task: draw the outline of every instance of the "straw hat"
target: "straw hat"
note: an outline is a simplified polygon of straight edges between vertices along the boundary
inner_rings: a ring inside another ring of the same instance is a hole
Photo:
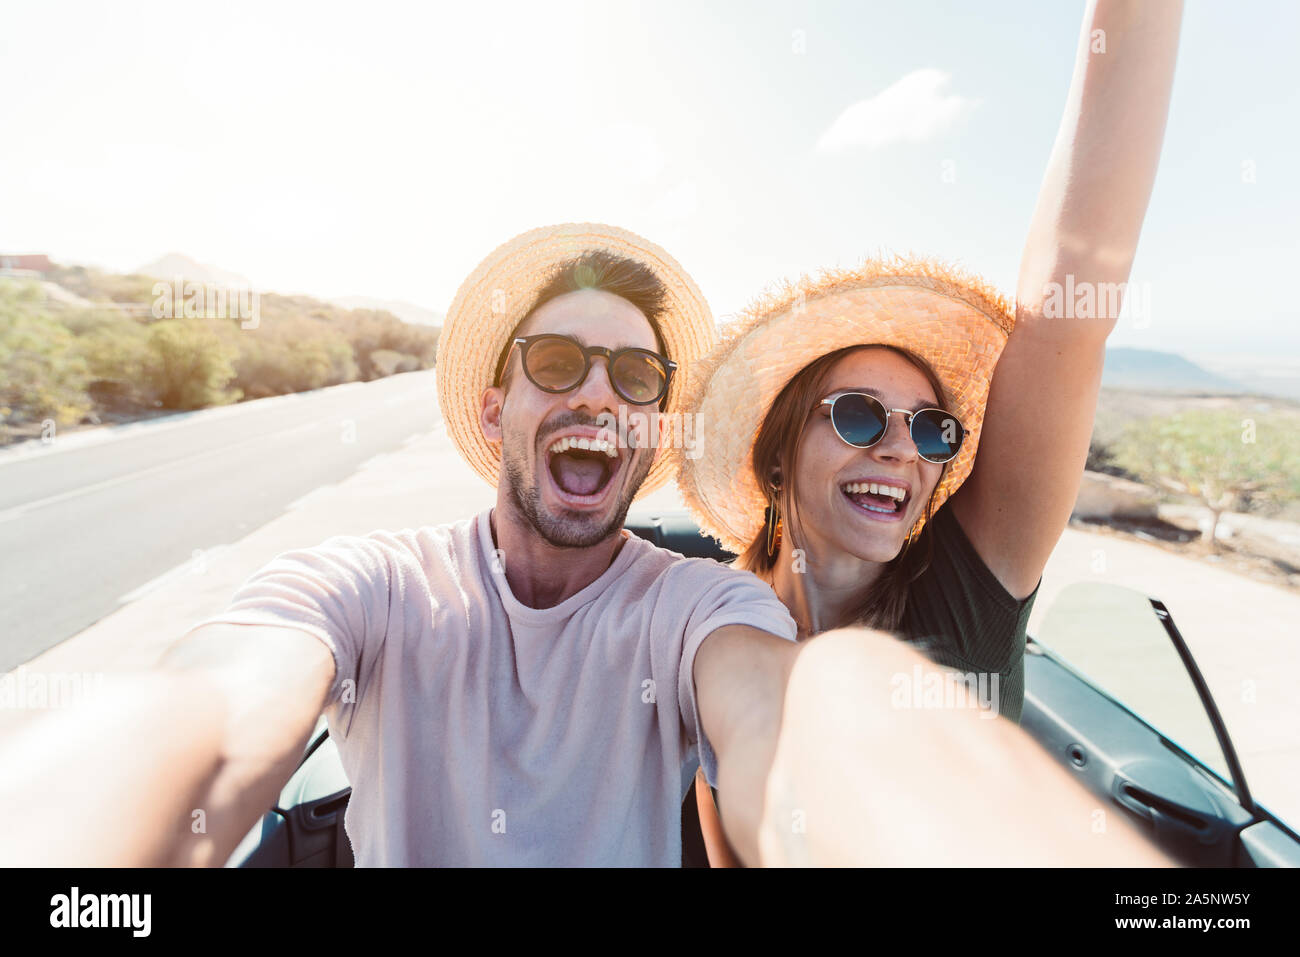
[[[659,246],[631,232],[608,225],[587,223],[556,225],[530,230],[504,243],[486,257],[460,287],[444,319],[436,359],[438,399],[448,433],[460,454],[490,485],[497,485],[500,466],[499,449],[488,443],[479,427],[481,393],[492,385],[497,363],[517,325],[532,309],[536,298],[561,265],[588,252],[603,251],[641,263],[651,269],[667,290],[658,324],[667,353],[680,366],[670,385],[665,412],[680,412],[684,372],[716,342],[716,331],[707,302],[690,276]],[[659,488],[673,477],[670,457],[661,449],[637,497]]]
[[[726,548],[738,555],[754,540],[764,525],[765,500],[755,475],[752,455],[758,432],[777,395],[794,376],[818,357],[854,344],[886,344],[906,349],[927,361],[949,394],[953,411],[968,431],[959,455],[950,463],[935,493],[935,510],[968,476],[976,453],[993,369],[1015,323],[1010,303],[985,281],[928,258],[869,259],[857,269],[831,270],[784,285],[755,302],[722,329],[719,343],[691,374],[684,407],[700,416],[697,428],[704,437],[703,454],[693,459],[677,453],[679,489],[704,533],[717,537]],[[923,519],[912,530],[919,533]]]

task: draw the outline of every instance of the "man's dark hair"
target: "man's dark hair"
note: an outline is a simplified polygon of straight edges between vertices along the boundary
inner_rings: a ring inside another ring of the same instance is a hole
[[[512,342],[524,324],[537,310],[552,300],[568,293],[585,289],[601,290],[621,297],[639,309],[646,317],[654,333],[659,353],[669,358],[659,326],[659,320],[666,307],[667,289],[653,270],[638,261],[596,249],[557,266],[526,314],[512,330],[498,361],[495,382],[505,385],[509,375],[504,363]]]

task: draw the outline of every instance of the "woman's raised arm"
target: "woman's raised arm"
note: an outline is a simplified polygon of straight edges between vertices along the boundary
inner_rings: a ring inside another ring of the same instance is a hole
[[[1093,0],[1085,14],[1070,92],[1026,241],[1017,284],[1016,325],[993,377],[975,468],[952,502],[955,515],[982,558],[1014,597],[1024,598],[1033,590],[1073,508],[1089,447],[1107,337],[1116,323],[1123,283],[1127,282],[1157,168],[1167,116],[1182,10],[1181,0]]]

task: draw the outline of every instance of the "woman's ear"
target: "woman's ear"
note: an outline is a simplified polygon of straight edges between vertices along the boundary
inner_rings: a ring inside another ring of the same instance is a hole
[[[504,389],[493,385],[484,391],[481,402],[480,419],[480,425],[482,433],[487,441],[493,443],[502,443],[502,433],[501,418],[505,396]]]

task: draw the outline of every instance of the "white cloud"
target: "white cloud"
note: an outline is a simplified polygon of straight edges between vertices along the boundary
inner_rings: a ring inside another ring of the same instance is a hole
[[[872,98],[854,103],[842,112],[816,143],[818,152],[837,153],[856,147],[875,149],[899,142],[919,142],[932,138],[952,126],[959,117],[974,108],[979,101],[944,92],[951,78],[947,73],[933,69],[923,69],[909,73]]]

